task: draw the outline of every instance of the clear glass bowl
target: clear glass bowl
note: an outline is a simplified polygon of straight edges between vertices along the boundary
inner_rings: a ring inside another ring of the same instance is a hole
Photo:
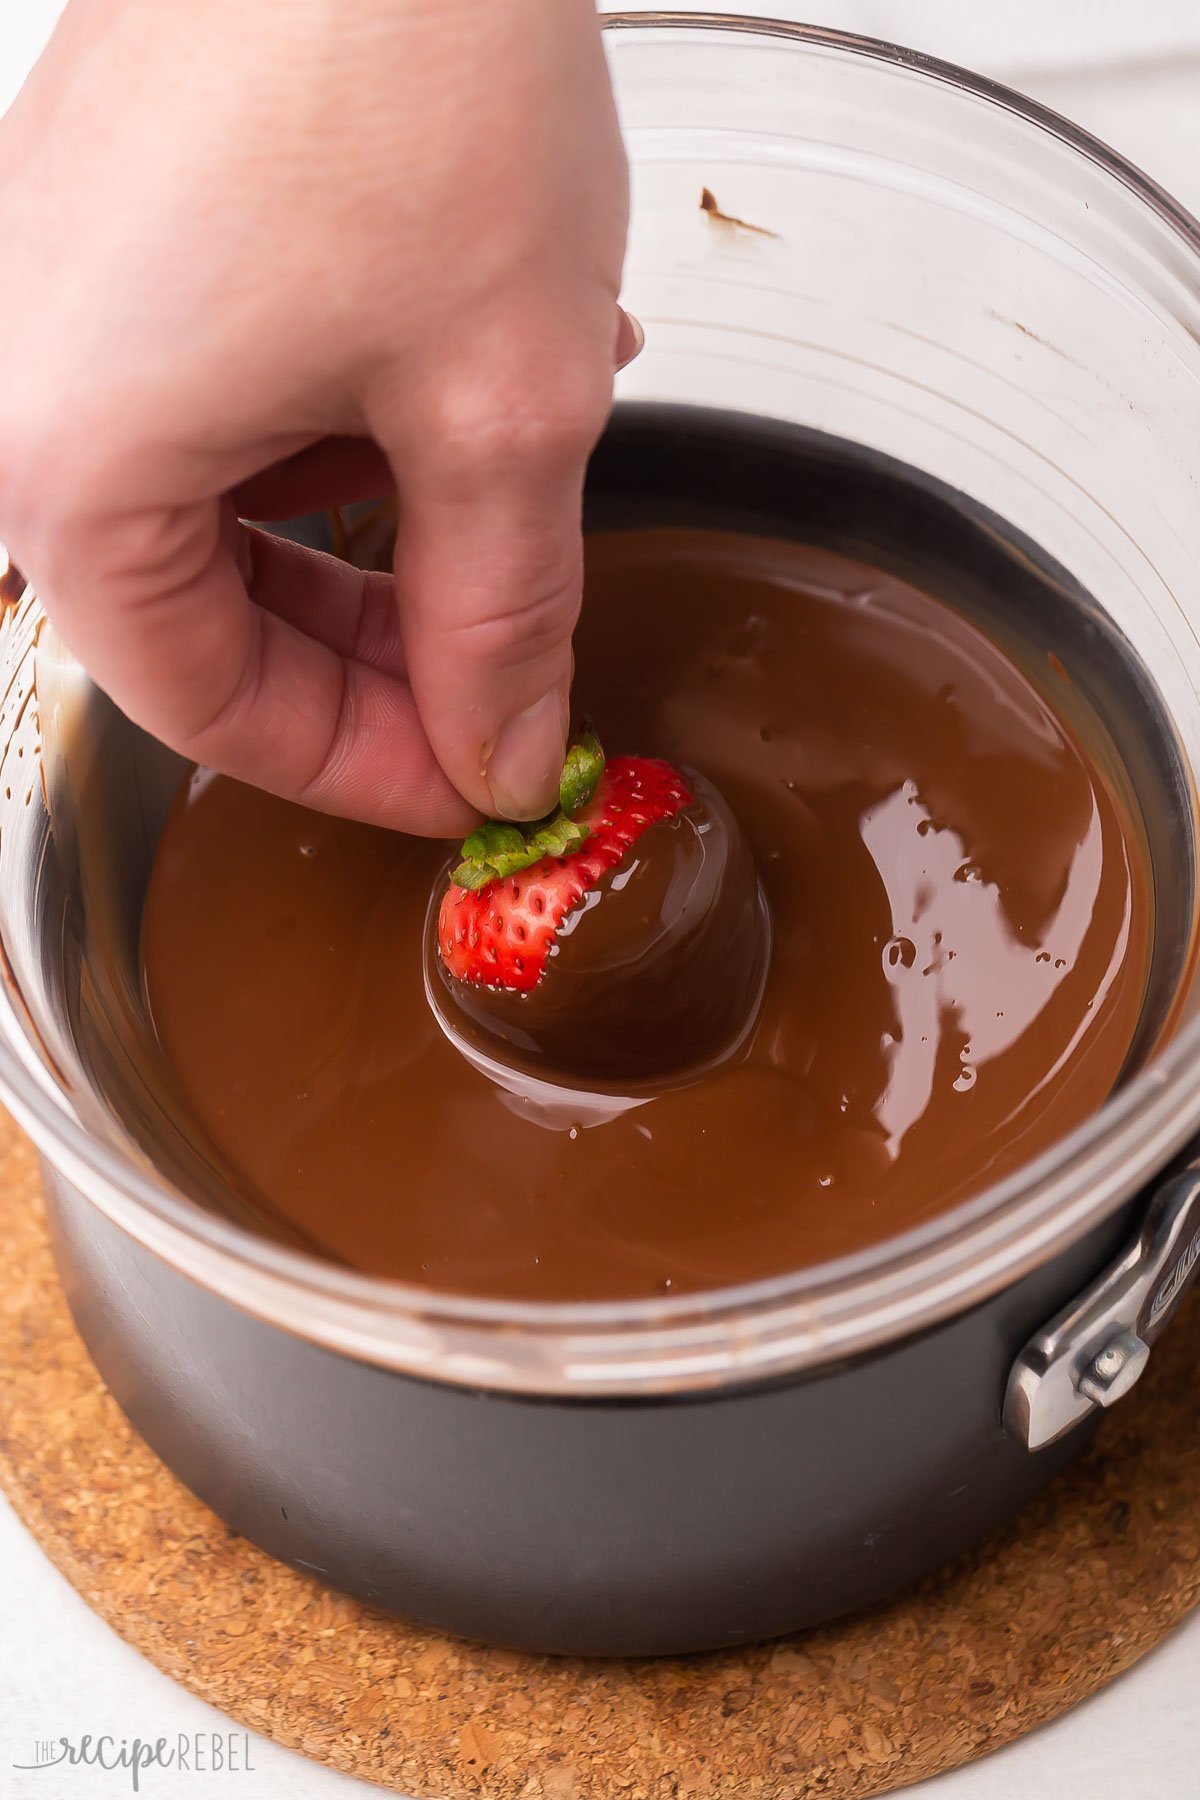
[[[798,422],[866,443],[959,488],[1032,538],[1090,592],[1137,650],[1169,713],[1189,768],[1200,758],[1200,235],[1194,222],[1149,181],[1069,123],[994,85],[905,51],[816,29],[689,14],[614,15],[607,43],[633,170],[633,218],[624,300],[646,327],[646,350],[618,380],[622,398],[704,404]],[[112,1121],[79,1036],[89,1006],[137,1010],[136,927],[149,860],[177,766],[122,722],[38,625],[37,603],[28,595],[4,622],[0,653],[10,690],[35,679],[40,707],[9,712],[1,737],[0,921],[11,974],[0,1010],[0,1086],[54,1172],[164,1258],[245,1309],[332,1348],[435,1378],[531,1392],[624,1393],[682,1390],[806,1368],[895,1339],[983,1299],[1072,1243],[1146,1184],[1200,1127],[1200,1023],[1192,990],[1175,1040],[1092,1119],[1027,1168],[926,1227],[847,1261],[743,1288],[627,1305],[488,1305],[351,1276],[265,1242],[174,1192]],[[28,772],[39,754],[45,783],[30,790]],[[1189,855],[1191,818],[1181,822],[1180,856]]]

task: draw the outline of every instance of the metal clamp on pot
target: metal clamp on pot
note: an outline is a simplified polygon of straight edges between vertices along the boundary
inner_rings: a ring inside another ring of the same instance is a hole
[[[1150,1349],[1184,1297],[1200,1266],[1200,1158],[1195,1158],[1161,1187],[1148,1208],[1141,1230],[1119,1258],[1088,1289],[1028,1341],[1012,1368],[1005,1397],[1004,1422],[1007,1430],[1033,1451],[1057,1441],[1099,1407],[1108,1407],[1131,1390],[1147,1366]]]

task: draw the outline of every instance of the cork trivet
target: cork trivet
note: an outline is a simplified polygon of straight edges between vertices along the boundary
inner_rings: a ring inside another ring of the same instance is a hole
[[[39,1543],[100,1616],[155,1664],[242,1724],[333,1766],[414,1796],[544,1800],[799,1800],[872,1795],[933,1775],[997,1747],[1062,1712],[1132,1664],[1185,1615],[1200,1593],[1200,1401],[1193,1375],[1200,1307],[1174,1322],[1155,1352],[1146,1378],[1075,1465],[988,1546],[889,1605],[804,1637],[733,1653],[637,1663],[590,1663],[492,1650],[401,1624],[276,1563],[234,1535],[173,1479],[131,1429],[89,1364],[60,1295],[47,1243],[33,1153],[15,1128],[0,1115],[0,1484]]]

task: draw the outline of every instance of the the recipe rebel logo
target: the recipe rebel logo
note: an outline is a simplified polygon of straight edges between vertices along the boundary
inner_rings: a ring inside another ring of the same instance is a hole
[[[142,1792],[142,1777],[149,1771],[168,1770],[201,1775],[254,1773],[249,1734],[208,1732],[147,1739],[85,1734],[75,1739],[64,1736],[36,1740],[30,1759],[12,1762],[12,1769],[27,1772],[66,1767],[84,1767],[126,1772],[133,1794]]]

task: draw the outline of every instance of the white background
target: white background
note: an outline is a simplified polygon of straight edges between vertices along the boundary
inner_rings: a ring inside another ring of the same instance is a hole
[[[974,65],[1026,89],[1105,137],[1200,213],[1200,8],[1194,0],[1012,0],[1001,6],[961,0],[827,0],[812,6],[762,0],[759,6],[731,4],[730,11],[760,11],[863,31]],[[11,1764],[30,1760],[36,1738],[108,1732],[118,1739],[226,1730],[227,1722],[158,1673],[105,1628],[57,1575],[0,1500],[0,1800],[87,1800],[129,1793],[128,1774],[75,1768],[17,1774]],[[909,1792],[921,1800],[1200,1800],[1195,1741],[1200,1719],[1200,1619],[1200,1614],[1121,1681],[1071,1715],[991,1758]],[[154,1800],[229,1796],[231,1800],[333,1800],[369,1789],[255,1739],[250,1746],[254,1773],[145,1774],[142,1791]],[[53,25],[60,0],[0,0],[0,111],[9,102]]]

